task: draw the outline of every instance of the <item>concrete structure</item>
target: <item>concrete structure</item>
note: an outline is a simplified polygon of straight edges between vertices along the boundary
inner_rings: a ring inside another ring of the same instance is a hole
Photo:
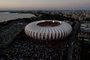
[[[53,20],[40,20],[42,21],[37,21],[30,23],[25,27],[25,31],[26,35],[32,38],[40,40],[54,40],[61,39],[66,37],[71,33],[72,29],[71,25],[63,21]]]
[[[90,33],[90,23],[85,23],[81,24],[81,28],[80,26],[81,32],[83,32]]]

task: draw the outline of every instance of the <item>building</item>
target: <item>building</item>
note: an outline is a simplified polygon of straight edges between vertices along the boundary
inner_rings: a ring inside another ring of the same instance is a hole
[[[25,31],[26,35],[31,37],[32,38],[40,40],[55,40],[62,39],[70,35],[70,34],[72,30],[72,28],[70,24],[64,21],[52,20],[43,20],[39,21],[36,21],[29,24],[25,27]]]

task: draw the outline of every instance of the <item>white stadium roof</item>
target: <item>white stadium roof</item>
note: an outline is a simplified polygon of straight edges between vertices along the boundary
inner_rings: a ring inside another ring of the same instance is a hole
[[[25,31],[26,35],[32,38],[42,40],[55,40],[67,37],[70,33],[71,33],[72,29],[71,25],[63,21],[53,20],[40,20],[42,21],[37,21],[30,23],[25,27]]]

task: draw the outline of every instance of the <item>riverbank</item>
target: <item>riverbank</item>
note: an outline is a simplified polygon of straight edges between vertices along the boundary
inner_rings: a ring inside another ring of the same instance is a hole
[[[30,13],[29,14],[27,13],[16,13],[4,12],[0,12],[0,22],[2,22],[12,20],[20,18],[29,18],[34,17],[36,16]]]

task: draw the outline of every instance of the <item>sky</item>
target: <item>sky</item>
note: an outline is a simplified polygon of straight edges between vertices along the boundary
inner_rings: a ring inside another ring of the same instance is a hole
[[[0,10],[5,9],[60,9],[58,8],[63,9],[90,9],[90,0],[0,0]]]

